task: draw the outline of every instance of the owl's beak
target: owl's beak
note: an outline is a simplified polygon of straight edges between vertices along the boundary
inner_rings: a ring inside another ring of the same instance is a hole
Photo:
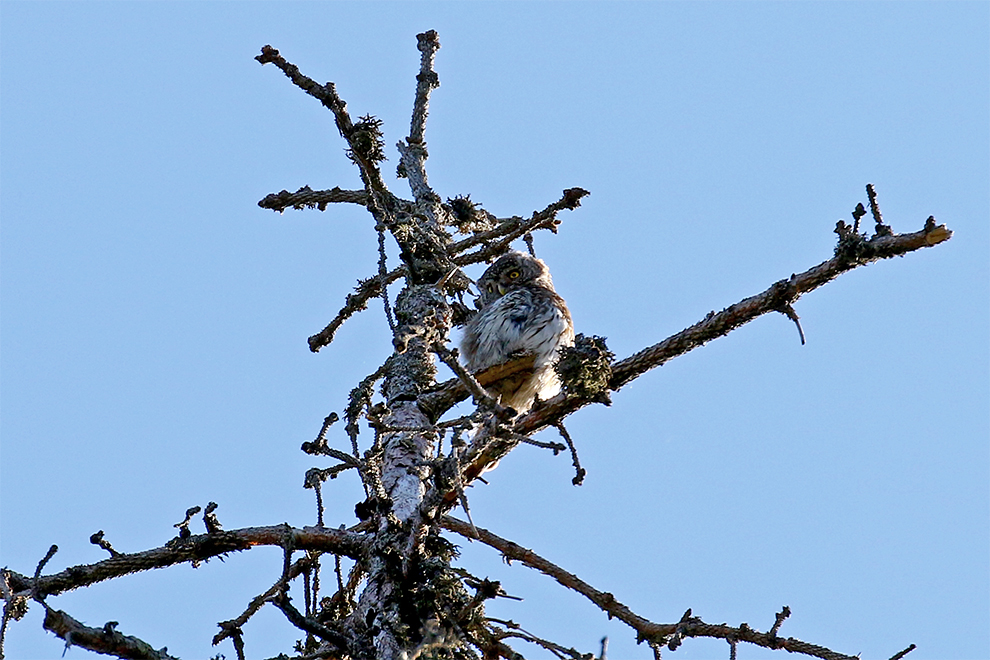
[[[497,286],[500,295],[505,295],[506,290],[504,286],[500,283],[498,283]]]

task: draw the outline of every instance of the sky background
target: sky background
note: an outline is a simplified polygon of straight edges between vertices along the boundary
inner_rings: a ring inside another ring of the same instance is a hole
[[[371,113],[384,120],[391,190],[408,198],[407,185],[395,179],[395,142],[407,135],[419,56],[415,33],[436,28],[441,42],[428,131],[430,184],[444,198],[467,194],[498,216],[528,215],[577,185],[592,193],[554,235],[535,240],[582,333],[603,335],[620,359],[833,254],[834,228],[876,184],[885,220],[898,232],[917,232],[931,214],[955,232],[949,243],[857,270],[797,301],[808,345],[784,316],[768,315],[635,381],[614,396],[614,406],[583,409],[568,421],[589,476],[575,488],[569,459],[523,445],[469,495],[475,523],[537,551],[654,621],[675,622],[688,607],[705,620],[767,629],[783,604],[794,612],[780,633],[868,659],[887,658],[914,642],[913,660],[990,658],[990,336],[988,318],[990,246],[990,5],[983,3],[170,3],[4,2],[0,6],[0,211],[2,223],[0,564],[29,575],[53,542],[60,548],[47,571],[105,558],[87,539],[101,528],[118,551],[135,552],[165,544],[187,508],[216,500],[224,527],[315,523],[314,493],[301,488],[306,468],[327,465],[298,451],[330,411],[342,412],[348,391],[390,353],[380,300],[341,329],[334,344],[314,356],[305,341],[332,318],[357,280],[376,272],[376,239],[370,215],[356,205],[277,215],[255,204],[280,189],[360,187],[329,112],[255,57],[269,43],[316,81],[334,81],[353,117]],[[281,550],[258,549],[193,569],[187,565],[128,577],[47,601],[92,626],[119,620],[119,629],[183,658],[236,657],[232,645],[209,646],[218,621],[234,618],[281,574]],[[612,660],[650,659],[631,631],[546,577],[520,565],[505,566],[491,548],[461,541],[463,565],[526,600],[496,602],[488,613],[588,653],[608,634]],[[64,645],[41,627],[43,610],[37,605],[6,634],[11,660],[58,659]],[[271,607],[244,628],[248,658],[274,657],[300,636]],[[351,524],[360,485],[348,474],[325,488],[328,524]],[[725,642],[689,639],[671,658],[727,658]],[[782,658],[787,654],[743,646],[739,658]],[[343,429],[335,426],[330,441],[346,448]],[[65,658],[96,657],[72,647]],[[548,655],[519,643],[527,657]]]

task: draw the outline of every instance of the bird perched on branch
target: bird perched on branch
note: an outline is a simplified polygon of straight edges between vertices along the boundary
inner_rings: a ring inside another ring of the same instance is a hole
[[[461,352],[470,371],[478,372],[519,357],[531,355],[535,358],[533,370],[511,376],[491,387],[490,391],[502,405],[523,413],[531,408],[536,397],[545,400],[557,394],[562,386],[553,367],[559,348],[575,343],[572,318],[564,300],[555,292],[549,270],[544,261],[520,252],[510,252],[497,260],[477,281],[481,294],[476,304],[480,309],[467,324],[461,344]]]

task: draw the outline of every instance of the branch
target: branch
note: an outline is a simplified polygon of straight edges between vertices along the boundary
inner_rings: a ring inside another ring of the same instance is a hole
[[[383,294],[384,287],[408,273],[406,266],[401,266],[384,275],[377,275],[364,280],[360,280],[354,294],[349,294],[345,300],[345,306],[340,310],[335,318],[322,330],[308,339],[308,343],[311,351],[316,352],[331,343],[337,330],[346,320],[355,314],[366,309],[368,300]]]
[[[516,560],[551,577],[563,586],[582,594],[611,617],[621,620],[636,631],[638,640],[650,642],[661,646],[668,644],[675,635],[690,637],[706,637],[749,642],[768,649],[781,649],[827,660],[854,660],[854,656],[849,656],[793,638],[780,638],[774,633],[760,633],[745,624],[735,627],[724,625],[707,624],[695,617],[690,617],[690,609],[680,622],[672,624],[656,624],[636,614],[609,593],[599,591],[573,574],[568,572],[530,550],[481,528],[476,528],[479,536],[475,537],[469,524],[449,516],[444,516],[439,520],[442,527],[469,538],[477,538],[484,543],[500,551],[506,560]]]
[[[931,216],[921,231],[907,234],[875,236],[869,239],[854,233],[841,222],[836,231],[841,234],[835,257],[804,272],[777,282],[762,293],[743,300],[717,313],[711,312],[700,322],[662,341],[612,365],[612,375],[607,388],[615,391],[647,372],[714,339],[722,336],[764,314],[775,311],[786,313],[786,307],[803,295],[827,283],[845,272],[881,259],[891,258],[944,242],[953,235],[944,225],[937,225]],[[579,409],[595,401],[590,398],[562,393],[517,421],[513,430],[526,436],[552,425]]]
[[[32,597],[39,599],[129,574],[182,563],[203,561],[237,551],[248,550],[255,546],[285,546],[290,540],[293,548],[301,550],[319,550],[358,559],[364,553],[365,539],[363,535],[345,530],[310,528],[299,529],[281,525],[246,528],[210,534],[195,535],[183,540],[175,539],[165,546],[137,553],[119,555],[94,564],[73,566],[59,573],[33,579],[10,571],[10,588],[16,593],[33,591]]]
[[[425,130],[428,114],[430,93],[440,85],[438,76],[433,67],[436,53],[440,46],[437,33],[432,30],[417,35],[417,46],[421,54],[421,66],[418,75],[409,137],[396,145],[401,157],[397,175],[406,177],[414,197],[423,212],[427,214],[429,223],[437,227],[442,225],[440,197],[429,187],[425,163],[428,156],[425,140]]]
[[[437,419],[454,405],[468,398],[470,393],[464,382],[459,376],[437,385],[432,391],[419,396],[418,405],[430,415],[431,419]],[[524,372],[533,370],[535,360],[534,356],[525,356],[503,364],[496,365],[474,375],[474,378],[483,388],[510,377],[515,376]]]
[[[541,211],[535,212],[527,221],[517,216],[504,220],[497,228],[484,232],[480,232],[448,246],[447,250],[449,255],[461,255],[454,258],[454,263],[461,266],[484,261],[505,251],[512,242],[527,233],[537,229],[548,229],[555,233],[560,221],[555,218],[560,210],[574,210],[580,206],[580,200],[591,193],[581,188],[571,188],[564,191],[560,200],[549,205]],[[470,254],[460,254],[466,250],[482,243],[487,244],[486,247]],[[493,244],[489,243],[498,239],[503,239]]]
[[[333,113],[338,130],[349,146],[349,154],[358,165],[367,190],[380,193],[389,194],[374,159],[368,157],[367,149],[355,141],[356,133],[364,133],[364,131],[355,131],[355,125],[348,114],[345,103],[336,93],[335,85],[331,82],[321,85],[301,73],[297,66],[285,60],[276,49],[267,44],[262,48],[261,55],[254,57],[261,64],[271,63],[281,70],[293,83],[318,100]]]
[[[495,410],[499,408],[497,400],[485,390],[481,383],[458,362],[457,354],[448,349],[441,342],[435,342],[431,348],[444,364],[453,371],[464,387],[470,392],[477,404],[483,404]]]
[[[425,127],[429,108],[429,96],[432,91],[440,86],[439,79],[433,68],[435,54],[440,47],[440,43],[436,31],[432,30],[417,35],[417,46],[421,53],[421,64],[420,71],[417,77],[417,84],[409,137],[406,142],[420,144],[424,142]]]
[[[350,639],[338,631],[304,615],[293,606],[288,596],[282,590],[272,600],[273,604],[284,613],[289,622],[296,627],[306,632],[316,636],[335,646],[348,655],[352,655],[351,651],[354,645]]]
[[[114,630],[118,622],[108,622],[103,628],[94,628],[86,626],[62,611],[50,609],[46,604],[46,614],[43,627],[66,641],[66,649],[71,646],[78,646],[100,654],[113,656],[130,660],[178,660],[167,653],[167,648],[156,651],[147,643],[133,636],[126,636]]]
[[[313,191],[309,186],[305,186],[293,193],[283,190],[278,193],[271,193],[257,203],[259,207],[273,210],[281,213],[290,207],[299,210],[306,208],[317,208],[323,212],[329,203],[352,203],[364,206],[368,204],[368,193],[363,191],[344,190],[338,187],[328,190]]]
[[[715,338],[723,336],[738,327],[768,312],[782,310],[801,296],[827,283],[847,271],[879,260],[901,255],[948,240],[952,234],[944,225],[935,226],[934,218],[930,218],[923,230],[909,234],[876,236],[868,240],[860,236],[851,237],[848,245],[843,244],[844,236],[837,248],[835,257],[787,280],[780,280],[763,292],[739,302],[716,314],[712,312],[701,322],[663,341],[613,365],[609,388],[616,391],[640,375]]]
[[[265,603],[269,601],[281,591],[285,589],[287,582],[286,578],[291,581],[313,566],[313,561],[307,556],[294,562],[285,576],[280,577],[278,581],[264,593],[252,599],[243,613],[234,619],[217,623],[222,630],[213,637],[212,644],[215,646],[225,639],[237,635],[241,629],[253,615],[257,613]]]

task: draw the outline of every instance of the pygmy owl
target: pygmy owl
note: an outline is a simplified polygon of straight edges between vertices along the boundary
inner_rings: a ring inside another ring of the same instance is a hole
[[[531,409],[535,397],[545,400],[557,394],[562,386],[553,367],[559,348],[574,344],[574,334],[571,316],[564,300],[555,292],[549,270],[543,261],[520,252],[510,252],[497,260],[478,280],[480,309],[466,326],[461,345],[461,352],[470,371],[477,372],[522,356],[531,355],[535,356],[534,372],[507,378],[491,388],[490,392],[499,399],[501,405],[523,412]]]

